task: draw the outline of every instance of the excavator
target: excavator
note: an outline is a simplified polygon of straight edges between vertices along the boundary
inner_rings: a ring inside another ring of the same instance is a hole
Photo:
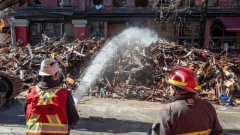
[[[6,93],[6,97],[9,98],[11,98],[23,91],[23,85],[22,81],[19,77],[19,76],[12,74],[6,71],[7,70],[0,67],[0,92]],[[0,0],[0,12],[1,10],[3,15],[4,13],[4,9],[12,7],[13,9],[16,4],[18,4],[20,6],[24,5],[27,0]],[[4,26],[4,22],[3,19],[1,19],[0,24],[0,33],[4,32],[2,30]],[[0,60],[1,58],[1,53],[0,55]]]

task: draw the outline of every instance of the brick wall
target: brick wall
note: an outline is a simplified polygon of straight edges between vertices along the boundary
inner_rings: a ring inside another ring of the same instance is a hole
[[[16,5],[14,9],[16,10],[21,9],[25,9],[28,5],[27,1],[23,6],[19,7],[19,4]]]
[[[59,3],[57,3],[61,0],[42,0],[41,2],[43,9],[47,9],[51,10],[52,9],[56,9],[57,6],[58,8]],[[85,9],[87,3],[84,3],[89,0],[72,0],[72,5],[74,9],[86,10]],[[16,10],[25,9],[29,6],[30,0],[27,1],[29,2],[26,2],[23,6],[19,7],[19,4],[16,5],[14,9]]]
[[[227,8],[226,8],[228,5],[228,0],[219,0],[219,5],[222,10],[227,10]]]
[[[46,9],[56,9],[56,8],[58,4],[57,5],[58,1],[59,0],[42,0],[42,4],[41,2],[43,8]]]

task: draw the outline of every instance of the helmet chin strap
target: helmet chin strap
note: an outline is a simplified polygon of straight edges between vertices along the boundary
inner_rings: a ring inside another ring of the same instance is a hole
[[[177,89],[176,91],[175,89],[173,96],[176,96]]]

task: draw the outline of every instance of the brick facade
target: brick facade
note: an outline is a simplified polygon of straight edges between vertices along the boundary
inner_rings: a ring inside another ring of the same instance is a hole
[[[92,4],[92,0],[71,0],[72,7],[59,7],[60,0],[42,0],[41,7],[31,7],[29,2],[20,7],[17,5],[15,6],[15,10],[18,14],[18,11],[30,13],[30,11],[36,10],[40,13],[42,12],[43,15],[32,17],[28,17],[29,22],[46,22],[53,23],[51,22],[62,23],[72,23],[73,25],[73,20],[86,21],[87,23],[83,25],[74,24],[74,38],[76,38],[82,33],[86,35],[96,35],[96,32],[92,34],[88,33],[94,31],[96,27],[99,33],[99,30],[103,30],[102,34],[97,34],[98,35],[104,35],[105,38],[112,37],[120,32],[124,29],[131,26],[132,22],[143,22],[144,27],[151,29],[155,30],[162,31],[163,37],[172,42],[177,42],[177,44],[182,44],[183,39],[184,40],[188,41],[191,45],[195,44],[197,40],[197,35],[196,31],[198,28],[197,24],[200,20],[199,16],[201,12],[202,0],[194,0],[194,7],[190,8],[192,14],[185,14],[185,22],[191,22],[190,26],[190,30],[178,34],[174,29],[175,25],[172,23],[165,26],[161,25],[154,25],[154,19],[159,19],[153,7],[156,0],[148,0],[148,6],[144,7],[135,7],[136,0],[125,0],[125,6],[117,7],[113,7],[113,0],[102,0],[102,8],[98,9]],[[240,16],[236,13],[240,10],[239,6],[232,6],[228,5],[228,0],[218,0],[216,6],[212,7],[208,7],[207,21],[206,25],[205,38],[205,47],[210,47],[210,42],[212,37],[211,30],[213,22],[217,19],[222,16],[234,16],[232,17]],[[26,18],[23,13],[22,17],[17,16],[14,18],[18,18],[22,19]],[[57,14],[52,17],[46,14],[46,13]],[[87,27],[87,24],[91,23],[91,22],[95,22],[95,24]],[[222,43],[225,41],[225,37],[220,37]],[[238,39],[236,44],[240,44]],[[101,22],[101,24],[96,24],[97,22]],[[233,38],[239,38],[238,37],[231,37]],[[42,16],[44,19],[41,19]],[[120,0],[116,0],[119,2]],[[88,30],[89,32],[85,32]],[[236,35],[240,35],[239,33]],[[217,37],[213,37],[216,39]]]

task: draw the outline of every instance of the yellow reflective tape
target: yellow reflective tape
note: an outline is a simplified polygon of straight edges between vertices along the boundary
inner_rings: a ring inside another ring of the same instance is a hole
[[[176,84],[182,86],[186,86],[188,84],[186,83],[185,83],[177,81],[170,79],[168,81],[174,84]]]
[[[43,125],[44,126],[55,126],[64,127],[69,125],[67,124],[62,124],[48,123],[37,123],[33,124],[31,123],[27,123],[28,126],[36,125],[39,126]]]
[[[58,123],[60,124],[61,122],[57,114],[55,116]]]
[[[210,129],[203,131],[199,131],[190,133],[182,134],[177,134],[180,135],[209,135],[212,129]]]
[[[48,119],[49,123],[53,123],[49,115],[46,115],[47,119]]]
[[[170,79],[168,81],[174,84],[176,84],[182,86],[186,86],[188,84],[186,83],[185,83],[177,81]],[[198,86],[193,89],[197,90],[201,89],[201,86]]]
[[[37,86],[36,86],[39,97],[40,98],[38,104],[36,105],[41,105],[41,102],[44,106],[46,104],[43,99],[43,96],[42,96],[40,88]]]
[[[201,86],[198,86],[193,89],[197,90],[201,89]]]
[[[54,91],[52,95],[51,96],[48,92],[47,94],[48,98],[49,99],[50,103],[53,103],[52,99],[53,97],[62,87],[60,87]]]
[[[67,131],[58,131],[44,130],[26,130],[26,132],[35,133],[55,133],[62,134],[66,134],[69,132]]]
[[[38,120],[40,117],[40,115],[38,115],[33,123],[29,122],[31,121],[32,118],[33,120],[32,116],[33,118],[33,114],[31,114],[31,116],[28,122],[27,121],[27,125],[31,124],[32,125],[36,124]]]
[[[54,91],[54,95],[61,89],[63,88],[61,87],[60,87]]]

